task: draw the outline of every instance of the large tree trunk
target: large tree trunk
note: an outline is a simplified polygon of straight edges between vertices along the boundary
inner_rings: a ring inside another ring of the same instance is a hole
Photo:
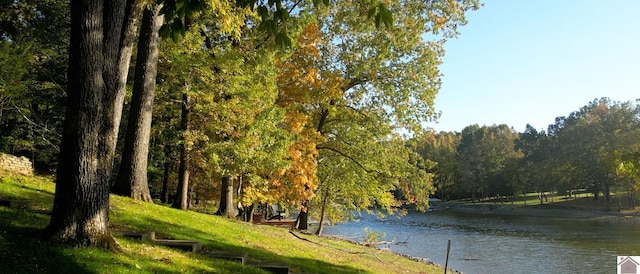
[[[177,191],[172,207],[184,210],[188,209],[188,200],[189,180],[188,157],[188,148],[185,144],[185,134],[189,127],[190,117],[190,98],[187,93],[183,93],[182,111],[181,126],[183,132],[182,141],[180,145],[180,154],[179,175]]]
[[[56,191],[50,223],[45,230],[45,235],[52,240],[77,246],[85,246],[89,245],[118,248],[109,231],[109,185],[124,95],[124,85],[126,81],[131,50],[129,40],[135,33],[135,7],[139,6],[139,1],[122,1],[72,0],[70,7],[71,11],[71,36],[69,52],[67,107],[56,177]]]
[[[233,203],[233,191],[234,193],[233,184],[233,179],[229,176],[222,176],[222,182],[220,200],[220,204],[216,215],[224,216],[228,218],[232,218],[236,216],[236,212]]]
[[[132,98],[122,159],[117,179],[113,189],[114,194],[126,196],[148,202],[152,202],[147,180],[148,155],[154,93],[157,71],[159,41],[159,30],[163,23],[163,17],[160,13],[163,4],[158,4],[149,9],[145,9],[143,16],[138,44],[138,50]]]

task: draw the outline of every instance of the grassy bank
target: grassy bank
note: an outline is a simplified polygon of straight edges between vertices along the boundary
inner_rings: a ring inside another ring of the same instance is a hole
[[[618,196],[612,195],[609,210],[607,210],[607,205],[604,197],[595,200],[590,193],[581,193],[576,196],[569,197],[547,193],[541,204],[539,197],[534,192],[530,194],[509,199],[505,198],[483,200],[478,202],[462,201],[437,202],[431,204],[435,209],[485,214],[500,214],[556,218],[573,219],[612,220],[618,220],[631,221],[640,223],[640,206],[633,207],[629,202],[626,195]]]
[[[443,273],[442,268],[413,261],[392,253],[346,242],[296,233],[301,239],[290,233],[286,228],[259,226],[194,212],[177,210],[161,205],[155,205],[134,201],[124,197],[112,196],[110,217],[113,231],[156,231],[158,238],[201,240],[204,250],[219,250],[247,252],[249,261],[289,262],[291,273]],[[115,237],[126,252],[119,254],[96,248],[73,248],[43,242],[37,233],[47,225],[54,195],[54,185],[49,178],[19,176],[0,172],[0,197],[15,200],[28,200],[22,208],[0,206],[0,272],[5,273],[266,273],[254,267],[209,257],[204,253],[194,254],[122,237],[114,232]]]

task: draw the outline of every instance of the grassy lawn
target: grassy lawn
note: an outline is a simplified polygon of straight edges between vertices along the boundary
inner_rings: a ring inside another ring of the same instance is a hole
[[[119,254],[96,248],[73,248],[48,243],[41,240],[37,235],[48,223],[54,195],[54,185],[49,178],[20,176],[0,172],[0,198],[31,200],[22,208],[0,206],[0,272],[5,273],[267,273],[254,267],[209,257],[203,253],[194,254],[122,237],[116,231],[156,231],[157,238],[200,240],[205,250],[247,251],[249,261],[289,262],[291,273],[442,273],[444,269],[410,260],[391,253],[346,242],[296,233],[306,241],[295,237],[285,228],[255,225],[191,211],[180,211],[161,205],[148,204],[112,195],[110,217],[115,237],[126,252]]]

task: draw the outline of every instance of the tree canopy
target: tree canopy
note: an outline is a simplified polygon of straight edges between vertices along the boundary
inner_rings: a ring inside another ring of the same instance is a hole
[[[594,199],[599,199],[603,195],[606,208],[611,209],[611,197],[614,193],[619,197],[626,194],[633,201],[638,190],[638,126],[640,122],[640,107],[637,102],[614,102],[607,98],[601,98],[593,101],[566,116],[557,117],[555,123],[550,125],[547,131],[539,131],[527,124],[525,132],[517,133],[503,125],[491,127],[474,125],[467,127],[460,133],[449,133],[445,132],[428,134],[426,138],[417,139],[419,153],[424,157],[435,161],[439,164],[432,170],[438,178],[446,178],[449,185],[446,192],[436,194],[443,199],[466,198],[473,200],[496,196],[516,196],[524,193],[539,192],[540,202],[544,203],[543,197],[545,192],[555,192],[570,196],[578,190],[586,190],[593,194]],[[444,146],[442,140],[450,140]]]
[[[0,143],[4,151],[36,155],[43,171],[56,167],[56,194],[51,220],[45,234],[53,240],[79,246],[94,245],[117,248],[109,233],[109,198],[116,159],[122,162],[121,172],[135,165],[146,167],[150,189],[149,196],[158,197],[158,179],[162,177],[162,200],[172,199],[181,208],[207,200],[212,190],[222,190],[220,209],[231,217],[235,200],[245,207],[261,203],[283,203],[306,212],[311,208],[337,222],[347,216],[327,211],[327,203],[345,209],[368,210],[376,207],[390,212],[404,203],[413,203],[423,210],[433,189],[430,171],[435,163],[418,157],[400,133],[421,133],[423,122],[438,117],[432,105],[441,81],[439,70],[445,41],[457,35],[457,27],[466,24],[465,13],[481,6],[475,0],[447,1],[237,1],[72,1],[69,14],[62,2],[52,1],[11,1],[3,4],[0,39],[0,64],[15,63],[16,71],[0,74],[0,125],[3,129]],[[122,127],[133,133],[151,123],[151,128],[143,130],[141,143],[123,142]],[[155,103],[154,121],[138,122],[137,112]],[[132,158],[130,152],[148,142],[153,147]],[[136,79],[129,81],[130,61],[135,54]],[[156,88],[157,94],[142,98],[138,96]],[[143,14],[143,30],[138,31],[138,22]],[[240,190],[237,197],[229,196],[233,188]],[[136,48],[134,41],[139,32],[141,37]],[[120,126],[122,114],[129,118]],[[164,15],[162,28],[156,23]],[[173,38],[159,42],[158,36]],[[170,167],[178,165],[179,175]]]

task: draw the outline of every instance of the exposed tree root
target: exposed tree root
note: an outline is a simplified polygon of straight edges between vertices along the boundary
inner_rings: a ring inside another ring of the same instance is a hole
[[[125,253],[124,252],[124,250],[121,245],[117,242],[113,236],[109,233],[105,240],[106,242],[106,249],[111,250],[116,253],[119,254]]]

